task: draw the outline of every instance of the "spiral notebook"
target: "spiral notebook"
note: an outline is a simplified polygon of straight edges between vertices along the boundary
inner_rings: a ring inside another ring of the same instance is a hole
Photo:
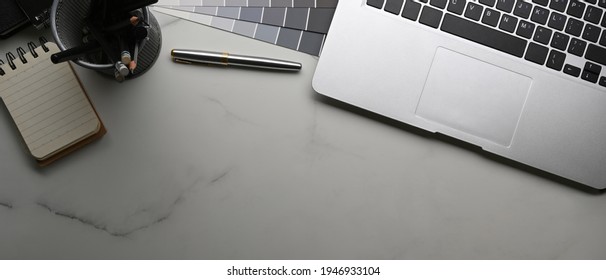
[[[9,112],[30,153],[40,166],[45,166],[84,145],[104,135],[106,131],[78,78],[69,63],[53,64],[50,59],[51,54],[59,52],[57,45],[41,39],[41,43],[38,48],[33,42],[28,43],[29,53],[20,47],[16,52],[16,56],[11,52],[6,54],[7,63],[0,65],[0,96]]]

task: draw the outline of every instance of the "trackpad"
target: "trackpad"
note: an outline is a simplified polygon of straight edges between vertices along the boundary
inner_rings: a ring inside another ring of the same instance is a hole
[[[510,146],[517,125],[532,82],[531,78],[444,48],[439,48],[436,53],[422,94],[415,114],[430,121],[445,125],[459,131],[489,140],[504,146]]]

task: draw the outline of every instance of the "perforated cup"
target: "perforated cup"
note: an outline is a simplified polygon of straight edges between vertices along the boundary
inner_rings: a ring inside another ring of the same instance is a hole
[[[61,50],[64,50],[79,46],[83,44],[83,30],[86,26],[85,19],[90,13],[91,0],[54,0],[51,10],[51,27],[54,39]],[[136,70],[128,78],[133,78],[141,75],[151,68],[159,56],[162,40],[160,27],[155,17],[149,11],[148,6],[141,9],[144,21],[150,25],[148,32],[148,38],[139,51]],[[91,61],[92,58],[87,57],[74,60],[75,63],[83,67],[94,70],[113,76],[114,74],[114,65],[110,64],[102,64],[97,61]]]

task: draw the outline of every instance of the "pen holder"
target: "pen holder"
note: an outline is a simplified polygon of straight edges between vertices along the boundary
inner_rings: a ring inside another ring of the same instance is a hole
[[[62,51],[83,45],[86,41],[87,37],[87,32],[90,27],[87,19],[91,17],[91,13],[95,13],[92,7],[92,0],[54,0],[51,10],[51,27],[53,36],[58,46]],[[137,47],[138,53],[136,61],[136,67],[132,72],[125,76],[125,79],[131,79],[141,75],[151,68],[159,56],[162,40],[160,27],[156,19],[147,7],[136,9],[142,16],[143,22],[148,25],[147,32],[147,38],[141,40],[139,46]],[[113,76],[116,74],[116,66],[98,53],[86,54],[80,58],[72,60],[76,64],[89,69],[95,70],[101,73]],[[120,61],[119,56],[114,59]]]

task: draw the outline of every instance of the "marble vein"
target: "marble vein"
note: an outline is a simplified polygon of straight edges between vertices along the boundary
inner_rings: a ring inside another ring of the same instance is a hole
[[[186,188],[179,194],[177,198],[172,201],[167,208],[169,209],[166,213],[157,216],[145,223],[127,230],[115,230],[106,224],[94,221],[94,220],[76,214],[69,211],[56,209],[47,203],[39,201],[36,204],[57,216],[77,221],[84,225],[94,228],[116,237],[128,237],[136,232],[153,227],[169,219],[170,217],[178,206],[185,198],[187,193],[201,184],[200,184],[203,179],[203,176],[199,176],[188,188]],[[203,185],[210,186],[224,179],[232,170],[227,170],[214,177]],[[128,216],[132,217],[142,213],[154,213],[153,209],[148,207],[139,210]],[[12,205],[8,203],[0,203],[0,205],[8,208],[12,208]]]
[[[9,208],[7,209],[12,209],[13,207],[13,205],[12,204],[8,202],[4,202],[0,201],[0,207]]]

